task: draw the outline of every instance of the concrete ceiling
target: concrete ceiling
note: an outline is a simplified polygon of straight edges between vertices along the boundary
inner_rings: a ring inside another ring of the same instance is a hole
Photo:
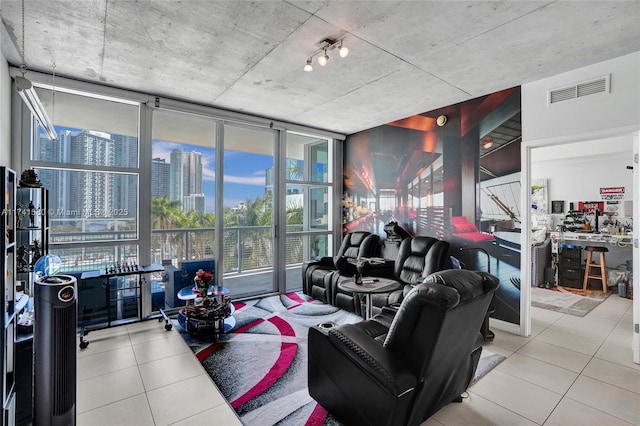
[[[342,133],[349,134],[628,53],[640,50],[640,1],[229,1],[25,0],[24,5],[25,58],[29,69],[51,73],[54,65],[57,75],[203,104]],[[19,65],[22,39],[22,0],[1,0],[0,5],[4,26],[3,54],[14,65]],[[351,54],[341,59],[333,49],[328,65],[320,67],[314,59],[314,72],[303,72],[304,61],[317,50],[322,39],[342,37]]]

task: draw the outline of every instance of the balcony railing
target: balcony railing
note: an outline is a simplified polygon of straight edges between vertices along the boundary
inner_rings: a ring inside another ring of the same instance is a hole
[[[223,234],[223,274],[238,274],[273,269],[274,249],[272,228],[268,226],[240,226],[238,227],[225,227]],[[221,259],[216,251],[215,228],[199,228],[195,229],[160,229],[152,230],[151,239],[151,262],[160,264],[169,259],[176,266],[183,261],[213,258]],[[117,262],[137,262],[137,245],[106,245],[101,244],[97,247],[76,246],[64,243],[70,240],[77,242],[77,233],[55,233],[50,252],[59,256],[63,263],[63,270],[68,272],[103,268]],[[329,233],[325,230],[308,232],[300,225],[292,225],[287,227],[286,248],[286,266],[300,265],[303,261],[327,254]],[[111,236],[109,231],[99,232],[98,240],[105,241],[135,239],[136,231],[113,231]]]

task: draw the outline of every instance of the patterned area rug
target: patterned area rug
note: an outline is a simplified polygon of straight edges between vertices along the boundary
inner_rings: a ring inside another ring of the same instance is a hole
[[[244,425],[296,425],[341,425],[338,421],[329,414],[309,396],[307,388],[307,328],[329,320],[339,324],[359,322],[362,318],[332,306],[311,299],[301,293],[290,293],[282,296],[275,296],[235,304],[236,327],[229,333],[222,336],[218,342],[188,334],[174,321],[175,326],[201,362],[225,398],[238,414]],[[484,351],[473,383],[497,365],[504,357]]]
[[[583,317],[589,313],[603,301],[609,297],[610,293],[603,293],[598,291],[577,289],[563,287],[559,287],[548,289],[533,287],[531,288],[532,306],[576,316]]]

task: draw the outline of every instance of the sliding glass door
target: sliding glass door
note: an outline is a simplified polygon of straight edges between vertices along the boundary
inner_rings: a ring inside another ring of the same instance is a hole
[[[234,298],[245,297],[278,291],[274,278],[274,263],[276,248],[274,238],[274,201],[276,197],[276,175],[274,149],[278,134],[275,130],[225,123],[223,128],[224,140],[223,163],[222,209],[218,209],[218,214],[223,214],[222,245],[222,252],[218,262],[224,273],[223,280],[224,286],[230,289]]]

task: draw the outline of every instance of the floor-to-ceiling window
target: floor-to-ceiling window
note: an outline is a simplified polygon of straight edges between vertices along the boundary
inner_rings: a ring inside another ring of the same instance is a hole
[[[287,135],[285,171],[286,243],[287,290],[300,287],[300,281],[292,277],[300,277],[299,265],[304,261],[331,254],[334,192],[332,163],[333,147],[328,139],[290,132]]]
[[[58,91],[55,95],[55,116],[52,112],[58,136],[56,140],[50,140],[39,126],[35,130],[28,166],[35,169],[42,183],[49,191],[49,207],[51,230],[51,252],[60,256],[66,271],[80,270],[117,261],[137,260],[139,171],[138,106],[133,104],[87,97]],[[50,99],[53,106],[53,91],[39,89],[39,95],[45,102]]]
[[[215,259],[217,276],[236,298],[301,288],[301,265],[305,260],[332,254],[335,195],[334,139],[319,132],[306,132],[302,127],[290,132],[282,122],[275,126],[270,122],[249,117],[245,122],[241,116],[176,101],[163,102],[145,95],[95,86],[82,84],[82,91],[70,81],[67,88],[62,80],[55,88],[35,82],[40,96],[59,133],[57,140],[49,140],[33,120],[32,128],[23,123],[18,168],[34,168],[50,193],[51,229],[50,253],[61,257],[63,273],[103,269],[117,263],[166,263],[178,268],[185,261]],[[151,293],[165,291],[162,274],[151,277],[151,291],[144,284],[142,293],[143,313],[163,307],[162,298],[152,297]],[[174,297],[163,294],[165,301]]]
[[[218,257],[224,272],[224,285],[236,296],[244,297],[278,291],[274,277],[275,244],[274,237],[274,200],[278,200],[275,183],[275,158],[274,151],[278,132],[267,128],[250,127],[237,124],[224,123],[224,141],[223,164],[224,173],[222,191],[223,204],[218,214],[223,214],[222,247],[222,256]]]
[[[139,209],[140,180],[139,141],[139,105],[116,99],[101,99],[68,92],[38,89],[39,96],[48,108],[57,132],[57,138],[51,140],[40,126],[27,125],[31,143],[22,144],[24,168],[33,168],[49,194],[50,243],[49,254],[60,256],[62,272],[79,274],[83,271],[97,270],[119,265],[138,264],[140,246]],[[113,303],[107,302],[104,287],[96,283],[82,287],[80,295],[93,302],[83,305],[80,320],[99,321],[115,321],[140,316],[138,300],[141,296],[136,277],[121,277],[107,286],[108,297]]]

